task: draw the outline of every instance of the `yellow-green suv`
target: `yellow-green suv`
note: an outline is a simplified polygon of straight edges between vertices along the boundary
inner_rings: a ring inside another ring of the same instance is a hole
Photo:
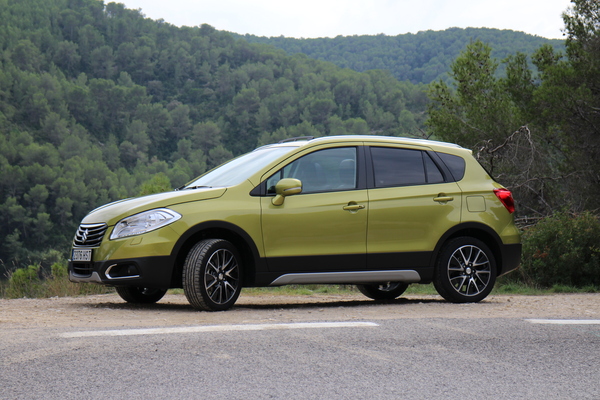
[[[210,171],[175,191],[119,201],[95,209],[84,218],[75,236],[69,267],[69,279],[74,282],[92,282],[116,287],[118,294],[127,302],[150,303],[160,300],[168,288],[182,288],[191,306],[203,310],[226,310],[236,302],[242,287],[277,286],[291,284],[356,284],[362,293],[373,299],[392,299],[401,295],[410,283],[433,283],[441,296],[452,302],[477,302],[489,295],[497,277],[518,267],[521,253],[520,235],[513,221],[514,204],[511,193],[493,180],[472,156],[471,151],[452,144],[414,139],[368,136],[341,136],[317,138],[301,138],[261,147]]]

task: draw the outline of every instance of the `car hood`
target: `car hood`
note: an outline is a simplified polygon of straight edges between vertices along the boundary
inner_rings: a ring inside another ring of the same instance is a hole
[[[226,192],[227,188],[199,188],[167,192],[140,197],[126,199],[107,204],[93,210],[83,219],[82,223],[106,223],[109,225],[113,225],[124,217],[148,210],[157,208],[168,207],[176,204],[217,198],[222,196]]]

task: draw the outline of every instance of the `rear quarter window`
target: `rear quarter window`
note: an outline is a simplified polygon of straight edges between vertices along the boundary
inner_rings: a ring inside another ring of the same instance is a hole
[[[465,171],[465,164],[466,166],[465,160],[461,157],[455,155],[444,153],[439,153],[438,151],[437,155],[439,156],[450,171],[455,181],[460,181],[464,177]]]

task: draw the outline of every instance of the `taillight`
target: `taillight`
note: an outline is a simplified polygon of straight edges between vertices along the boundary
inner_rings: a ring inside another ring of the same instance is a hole
[[[506,208],[511,214],[514,213],[515,209],[514,200],[510,191],[510,190],[504,188],[500,188],[498,189],[494,189],[494,193]]]

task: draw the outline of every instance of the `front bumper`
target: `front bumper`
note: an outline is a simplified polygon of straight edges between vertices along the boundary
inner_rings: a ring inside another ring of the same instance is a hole
[[[173,262],[171,257],[167,256],[155,256],[130,259],[111,260],[98,262],[75,262],[69,260],[68,265],[69,281],[79,283],[93,283],[111,286],[131,286],[168,289],[173,286],[171,284],[173,273]]]

